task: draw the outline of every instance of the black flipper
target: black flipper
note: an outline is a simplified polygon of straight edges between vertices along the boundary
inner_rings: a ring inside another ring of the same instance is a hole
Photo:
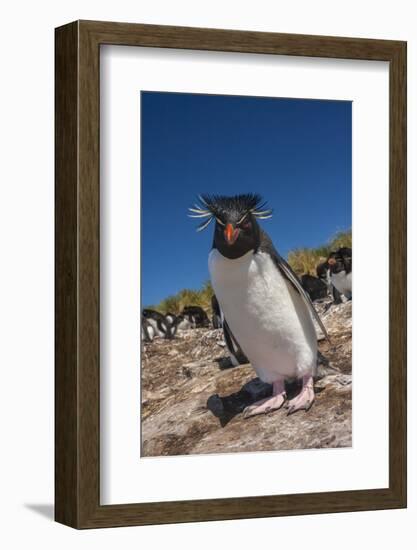
[[[313,317],[317,322],[325,337],[330,345],[331,342],[327,332],[308,294],[302,286],[297,276],[285,259],[280,256],[273,245],[268,235],[263,231],[261,231],[261,237],[259,250],[269,254],[280,271],[300,295],[307,306]]]
[[[342,303],[341,294],[336,288],[333,284],[332,286],[333,296],[333,302],[334,304],[338,304]]]
[[[249,362],[249,361],[243,352],[239,344],[233,335],[228,325],[226,320],[222,314],[223,321],[222,323],[223,327],[223,331],[226,345],[231,355],[233,355],[239,364],[244,364]]]

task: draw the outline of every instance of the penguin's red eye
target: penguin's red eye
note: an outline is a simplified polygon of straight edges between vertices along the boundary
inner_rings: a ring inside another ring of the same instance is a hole
[[[245,222],[241,225],[242,230],[243,229],[250,229],[251,227],[251,222],[249,221]]]

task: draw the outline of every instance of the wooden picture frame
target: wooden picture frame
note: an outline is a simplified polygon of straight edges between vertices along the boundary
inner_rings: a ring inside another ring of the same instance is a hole
[[[56,480],[55,521],[77,528],[91,528],[262,517],[397,508],[406,507],[406,42],[393,41],[148,25],[85,21],[77,21],[56,29],[56,287],[56,323],[55,418]],[[346,59],[389,61],[390,110],[389,133],[389,233],[389,382],[389,488],[317,493],[115,505],[100,505],[99,490],[100,485],[99,448],[100,440],[99,269],[99,66],[100,46],[106,44],[252,53]]]

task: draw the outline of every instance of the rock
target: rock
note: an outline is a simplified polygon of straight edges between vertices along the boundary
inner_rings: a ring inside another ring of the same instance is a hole
[[[329,302],[324,301],[316,305],[332,340],[331,347],[325,340],[318,343],[323,357],[315,383],[316,400],[309,412],[301,411],[289,416],[284,408],[269,414],[244,419],[242,413],[245,406],[271,394],[271,385],[261,382],[250,365],[241,365],[232,368],[223,340],[222,330],[197,329],[191,330],[172,340],[161,339],[143,344],[142,367],[142,456],[178,455],[337,447],[348,447],[352,445],[351,420],[352,388],[351,365],[351,301],[329,307]],[[289,399],[299,391],[300,384],[286,384]]]

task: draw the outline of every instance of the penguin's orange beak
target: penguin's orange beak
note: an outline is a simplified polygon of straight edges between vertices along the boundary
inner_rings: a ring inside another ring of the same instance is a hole
[[[334,258],[330,258],[328,261],[328,264],[331,265],[335,265],[337,263],[335,259]]]
[[[239,230],[238,228],[234,228],[232,224],[228,223],[224,231],[225,238],[228,245],[230,245],[234,244],[237,239],[239,234]]]

